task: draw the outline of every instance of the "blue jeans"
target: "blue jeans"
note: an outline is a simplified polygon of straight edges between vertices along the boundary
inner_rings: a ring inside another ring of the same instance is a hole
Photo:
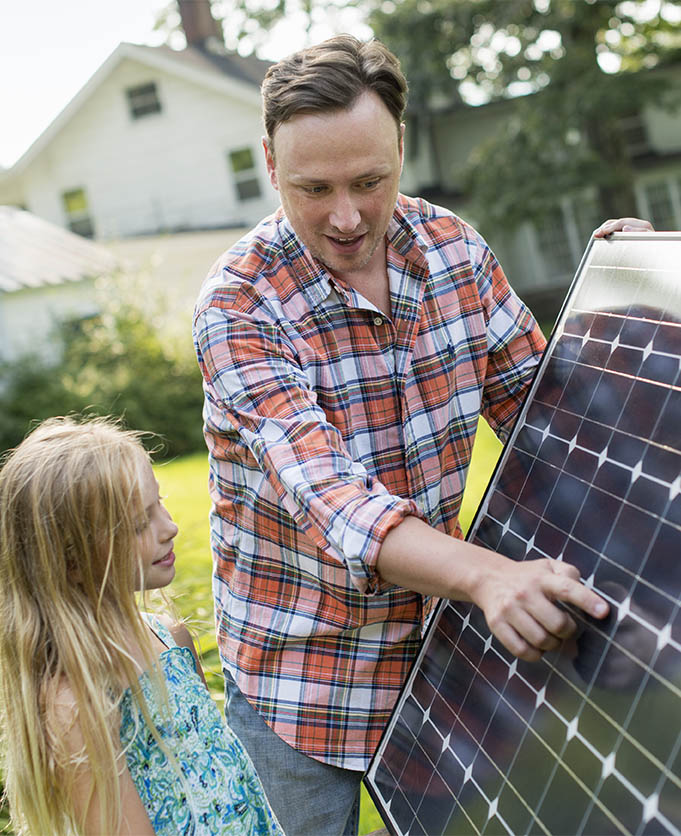
[[[225,714],[228,723],[248,752],[262,783],[272,808],[287,836],[357,836],[359,825],[360,790],[363,773],[337,767],[317,761],[296,750],[274,733],[241,693],[231,676],[225,672]]]

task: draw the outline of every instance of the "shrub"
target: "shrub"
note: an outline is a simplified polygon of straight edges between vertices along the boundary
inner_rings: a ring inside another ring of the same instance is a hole
[[[165,455],[172,456],[203,449],[201,413],[202,403],[201,378],[192,347],[188,316],[169,320],[163,313],[160,300],[153,304],[128,277],[120,276],[100,286],[103,299],[101,313],[91,319],[61,323],[53,336],[55,349],[51,362],[38,355],[27,355],[12,363],[0,366],[0,450],[15,446],[35,423],[49,416],[76,413],[120,415],[127,427],[155,432],[165,443]],[[135,300],[145,299],[144,310]]]

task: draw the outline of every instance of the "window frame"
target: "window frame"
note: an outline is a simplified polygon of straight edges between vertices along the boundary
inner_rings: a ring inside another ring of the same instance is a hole
[[[226,155],[237,199],[241,203],[262,198],[261,180],[255,154],[252,146],[243,146],[228,150]],[[237,159],[238,155],[244,155],[246,152],[249,156],[250,165],[241,165]],[[248,193],[247,189],[255,187],[256,192]]]
[[[60,196],[63,210],[65,215],[67,226],[72,232],[86,238],[95,238],[95,230],[86,190],[84,187],[77,187],[62,191]],[[83,205],[74,207],[69,205],[69,201],[78,202]],[[77,196],[81,201],[74,200]]]
[[[128,112],[132,120],[134,121],[163,112],[157,81],[150,81],[137,85],[125,88],[126,99],[128,107]]]

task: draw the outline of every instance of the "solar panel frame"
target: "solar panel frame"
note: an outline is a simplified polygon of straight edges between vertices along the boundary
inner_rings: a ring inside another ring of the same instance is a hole
[[[677,681],[681,656],[681,569],[676,565],[681,527],[681,377],[681,233],[618,233],[605,240],[592,240],[587,247],[511,436],[506,444],[466,538],[518,559],[548,556],[577,564],[585,582],[609,599],[613,613],[602,626],[578,612],[579,638],[537,664],[517,661],[492,637],[479,610],[470,604],[443,601],[438,605],[364,782],[391,833],[602,833],[681,833],[681,734],[663,735],[649,695],[667,694],[665,709],[681,707],[681,681]],[[650,554],[672,555],[650,569],[664,574],[665,588],[644,575]],[[661,740],[642,740],[628,730],[646,721],[646,713]],[[627,565],[628,554],[648,545],[639,567]],[[528,766],[533,760],[550,770],[543,784]],[[505,478],[518,491],[516,502],[499,488]],[[615,524],[604,534],[599,519],[622,521],[623,536]],[[556,403],[545,404],[551,380],[564,381],[551,396]],[[634,419],[648,439],[625,432]],[[619,418],[613,427],[606,421],[608,410]],[[662,289],[654,280],[663,274],[668,280]],[[629,374],[636,363],[645,376]]]

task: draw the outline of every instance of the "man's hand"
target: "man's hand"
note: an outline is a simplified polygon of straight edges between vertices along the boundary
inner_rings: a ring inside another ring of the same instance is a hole
[[[578,569],[568,564],[547,559],[516,562],[492,551],[451,537],[434,529],[415,517],[408,517],[388,533],[379,552],[376,569],[383,580],[420,593],[454,600],[471,601],[481,608],[491,631],[510,652],[525,661],[537,661],[545,651],[557,648],[561,641],[574,633],[577,624],[559,602],[571,604],[596,618],[604,618],[609,610],[607,603],[580,582]]]
[[[603,238],[614,232],[647,232],[654,231],[652,224],[646,220],[635,218],[620,218],[618,219],[611,219],[607,220],[596,229],[592,236],[596,238]]]
[[[472,596],[475,602],[483,611],[490,630],[512,654],[526,661],[538,661],[543,652],[557,649],[563,640],[571,636],[576,630],[575,620],[557,602],[569,603],[597,618],[603,618],[608,612],[608,604],[580,582],[578,570],[574,566],[553,560],[545,559],[520,562],[511,561],[489,551],[490,557],[485,560],[488,566]]]

